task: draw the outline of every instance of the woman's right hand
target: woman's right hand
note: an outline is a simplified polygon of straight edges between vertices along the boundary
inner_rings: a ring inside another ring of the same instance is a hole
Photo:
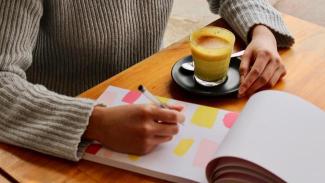
[[[178,133],[178,123],[182,123],[185,118],[179,111],[183,110],[181,106],[174,105],[169,107],[169,109],[160,108],[150,104],[142,105],[133,104],[135,105],[126,105],[108,108],[100,107],[95,107],[92,114],[86,131],[84,135],[85,138],[98,141],[105,146],[111,149],[119,152],[140,155],[146,154],[154,149],[157,145],[171,140],[174,135]]]

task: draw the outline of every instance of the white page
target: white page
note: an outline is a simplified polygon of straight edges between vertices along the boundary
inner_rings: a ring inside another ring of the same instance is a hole
[[[265,91],[258,93],[251,97],[235,124],[230,131],[219,148],[217,153],[217,157],[226,156],[238,157],[255,163],[274,173],[287,182],[301,183],[312,182],[321,182],[325,180],[325,114],[322,110],[298,97],[283,92],[275,91]]]
[[[208,128],[198,126],[193,123],[193,115],[198,108],[202,106],[196,104],[186,103],[170,99],[166,102],[170,104],[175,103],[179,103],[185,106],[183,113],[186,117],[185,124],[184,126],[180,125],[180,132],[169,142],[161,145],[152,152],[135,160],[131,160],[127,154],[117,153],[101,147],[99,151],[94,154],[88,153],[82,158],[92,161],[124,169],[159,178],[177,182],[206,182],[205,171],[205,167],[209,160],[213,159],[217,149],[228,132],[231,125],[231,122],[236,114],[231,112],[219,109],[216,116],[212,121],[212,127]],[[129,93],[129,91],[121,88],[110,86],[98,100],[101,102],[106,104],[110,107],[120,105],[127,105],[127,103],[123,102],[124,97]],[[181,139],[192,139],[193,143],[189,149],[184,155],[180,156],[175,155],[174,151]],[[195,162],[202,162],[200,161],[196,161],[197,157],[203,157],[202,155],[198,156],[199,150],[203,150],[208,151],[208,148],[211,156],[203,156],[209,159],[207,162],[198,167]],[[137,104],[150,103],[143,95],[134,102]],[[121,134],[121,139],[125,134]],[[210,108],[213,110],[218,110],[214,108]]]

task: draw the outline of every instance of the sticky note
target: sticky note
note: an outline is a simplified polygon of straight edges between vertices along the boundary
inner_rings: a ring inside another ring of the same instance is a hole
[[[180,156],[180,157],[185,155],[191,147],[194,142],[194,140],[192,139],[181,139],[176,147],[173,152],[175,155]]]
[[[112,104],[115,100],[117,97],[117,93],[113,92],[110,92],[106,91],[96,100],[99,102],[104,104],[108,106]]]
[[[218,147],[216,142],[211,140],[205,139],[203,139],[200,143],[194,159],[193,165],[197,167],[205,168],[208,162],[213,158],[215,153],[216,153]]]
[[[231,128],[236,121],[239,115],[239,113],[231,112],[228,113],[224,116],[223,121],[224,125],[228,128]]]
[[[129,154],[128,156],[129,160],[136,161],[140,159],[140,156],[134,155]]]
[[[198,126],[206,128],[212,128],[216,120],[218,112],[218,109],[206,106],[199,106],[194,113],[192,117],[192,123]]]
[[[136,91],[130,91],[123,97],[122,102],[127,102],[125,103],[133,104],[141,95],[141,93]]]
[[[95,155],[100,149],[102,146],[99,144],[92,144],[88,146],[85,152]]]

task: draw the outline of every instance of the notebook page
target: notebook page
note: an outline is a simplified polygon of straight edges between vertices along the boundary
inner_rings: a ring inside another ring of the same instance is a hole
[[[159,146],[152,152],[142,157],[119,153],[111,151],[103,147],[99,144],[94,144],[88,147],[85,154],[84,159],[128,170],[163,179],[176,182],[206,182],[205,172],[205,168],[208,162],[215,157],[215,153],[237,117],[237,113],[195,104],[178,101],[160,97],[159,99],[164,102],[170,104],[177,103],[184,106],[183,114],[186,116],[185,125],[179,125],[180,129],[178,134],[169,142]],[[144,96],[137,92],[111,86],[98,98],[98,102],[104,103],[109,107],[120,105],[137,104],[150,103]],[[122,137],[127,134],[121,134],[121,139]]]
[[[325,180],[325,112],[313,105],[297,97],[287,93],[276,91],[266,91],[258,93],[251,97],[236,122],[219,148],[217,153],[217,157],[228,156],[236,157],[248,160],[261,166],[288,182],[302,183],[307,182],[319,182]]]

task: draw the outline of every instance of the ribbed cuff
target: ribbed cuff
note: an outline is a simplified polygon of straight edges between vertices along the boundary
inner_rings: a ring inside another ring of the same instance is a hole
[[[52,92],[40,85],[33,85],[13,74],[3,74],[2,72],[0,82],[0,134],[0,141],[31,149],[37,151],[59,157],[75,161],[79,160],[82,156],[87,141],[81,139],[87,127],[90,116],[95,105],[95,101],[87,99],[69,97]]]
[[[294,43],[294,39],[290,33],[285,25],[279,12],[275,9],[265,0],[244,1],[242,0],[225,0],[221,5],[219,13],[228,23],[233,29],[237,31],[238,35],[247,43],[249,42],[248,38],[248,34],[250,30],[253,26],[258,24],[262,24],[270,28],[270,29],[274,34],[277,41],[278,47],[291,47]],[[211,7],[212,10],[215,10],[216,8]]]
[[[85,139],[82,139],[82,137],[87,128],[87,127],[89,123],[89,119],[95,106],[96,106],[96,102],[92,100],[86,99],[77,99],[80,103],[80,109],[82,109],[80,112],[83,114],[81,120],[82,121],[76,121],[77,123],[82,124],[80,130],[79,128],[79,133],[76,133],[71,142],[72,142],[72,149],[71,154],[64,158],[69,159],[74,161],[77,161],[81,159],[85,151],[87,146],[92,142]]]
[[[82,138],[83,135],[86,130],[89,123],[89,119],[95,106],[96,106],[96,102],[92,100],[80,98],[76,98],[77,105],[73,105],[70,107],[80,111],[79,112],[80,118],[71,125],[74,126],[78,126],[78,128],[75,128],[75,134],[71,135],[69,140],[68,141],[70,148],[67,146],[66,150],[67,154],[64,154],[63,158],[68,159],[73,161],[77,161],[81,159],[86,149],[86,148],[91,142],[87,140]],[[67,111],[67,115],[71,112]]]

